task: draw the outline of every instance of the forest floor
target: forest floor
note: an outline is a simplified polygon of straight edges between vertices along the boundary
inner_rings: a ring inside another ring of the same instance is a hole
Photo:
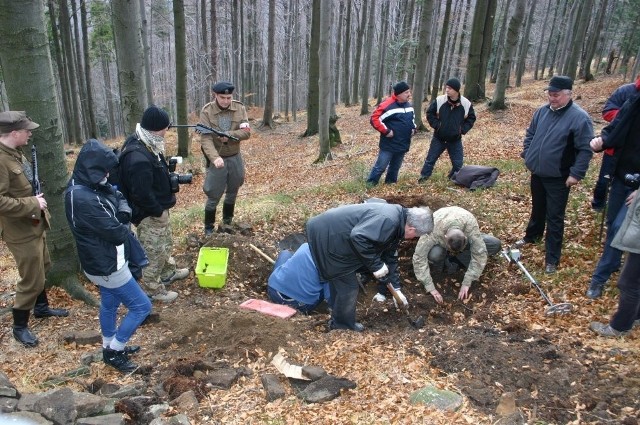
[[[422,330],[410,327],[405,315],[395,310],[391,301],[381,304],[372,301],[376,285],[368,283],[358,299],[357,316],[367,329],[362,333],[327,330],[328,314],[324,311],[285,320],[238,308],[248,298],[266,299],[266,283],[272,265],[249,246],[253,244],[275,259],[278,241],[287,234],[303,231],[305,219],[342,203],[357,203],[374,195],[406,206],[427,205],[434,209],[449,205],[459,205],[475,213],[483,231],[497,236],[507,245],[522,237],[530,209],[528,174],[519,157],[523,137],[534,110],[545,102],[544,82],[527,80],[522,87],[507,90],[508,110],[492,113],[483,105],[474,105],[479,120],[465,138],[465,163],[496,166],[502,173],[492,189],[471,192],[450,183],[445,178],[450,166],[446,153],[440,158],[433,177],[423,186],[416,182],[432,133],[419,131],[402,167],[398,184],[367,189],[363,182],[376,157],[378,137],[358,106],[338,108],[342,144],[333,150],[334,160],[314,165],[319,152],[317,137],[299,138],[305,129],[305,115],[298,112],[297,123],[279,119],[275,129],[258,129],[262,111],[251,109],[253,136],[242,145],[248,173],[236,209],[235,222],[249,224],[250,232],[218,233],[206,240],[202,233],[203,169],[197,141],[191,146],[195,159],[184,163],[180,171],[194,171],[194,184],[181,186],[172,218],[177,264],[194,269],[201,245],[230,248],[227,282],[222,289],[200,288],[195,274],[171,286],[180,296],[172,304],[153,304],[157,320],[140,328],[130,343],[144,347],[135,360],[151,367],[146,375],[123,376],[101,363],[91,365],[91,376],[79,377],[66,384],[80,391],[96,380],[111,382],[147,381],[150,388],[176,374],[180,365],[199,360],[223,360],[254,372],[239,379],[230,390],[211,389],[201,394],[199,410],[187,414],[194,424],[324,424],[503,423],[495,411],[502,393],[513,393],[523,423],[614,423],[637,424],[640,413],[640,330],[623,339],[598,338],[587,328],[591,320],[607,321],[617,304],[617,291],[612,283],[601,299],[590,301],[584,294],[601,250],[599,241],[600,215],[590,209],[591,192],[601,158],[594,155],[587,178],[573,189],[567,211],[563,257],[556,275],[544,275],[544,244],[524,247],[522,262],[554,302],[570,302],[575,310],[564,316],[545,316],[546,302],[517,269],[499,255],[491,258],[480,280],[471,287],[471,298],[465,302],[455,300],[463,273],[433,275],[446,303],[438,306],[414,277],[411,260],[416,241],[404,241],[399,251],[401,275],[413,318],[423,315],[427,320]],[[81,355],[100,348],[63,343],[63,336],[70,331],[99,329],[97,309],[70,298],[64,291],[54,287],[48,292],[52,306],[70,308],[70,318],[33,320],[32,325],[41,342],[35,349],[25,349],[12,340],[10,315],[2,316],[0,332],[0,367],[23,392],[42,391],[45,379],[78,366]],[[269,361],[279,349],[295,364],[322,366],[328,373],[354,381],[357,387],[324,404],[307,404],[296,398],[290,386],[286,398],[267,403],[259,375],[277,372]],[[575,85],[574,100],[592,115],[597,135],[604,124],[599,113],[607,96],[624,81],[607,78]],[[465,402],[457,412],[442,412],[408,402],[409,394],[430,384],[463,394]],[[5,244],[0,244],[0,307],[10,307],[17,274]],[[175,152],[175,133],[168,136],[168,153]]]

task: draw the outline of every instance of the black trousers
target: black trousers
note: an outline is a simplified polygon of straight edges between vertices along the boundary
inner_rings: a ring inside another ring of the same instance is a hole
[[[611,319],[610,326],[614,329],[620,331],[627,331],[632,329],[634,321],[640,319],[640,254],[629,253],[624,265],[617,284],[620,291],[618,309]]]
[[[561,256],[564,228],[565,211],[570,190],[566,185],[566,177],[541,177],[532,173],[530,184],[532,199],[532,209],[530,219],[526,229],[525,238],[526,242],[533,242],[541,239],[546,231],[545,246],[545,264],[558,265]]]

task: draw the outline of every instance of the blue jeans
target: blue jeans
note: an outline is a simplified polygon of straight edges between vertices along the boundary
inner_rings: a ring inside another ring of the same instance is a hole
[[[406,152],[399,153],[382,150],[380,150],[376,161],[367,180],[367,183],[371,183],[377,185],[382,174],[386,171],[385,183],[388,184],[397,182],[399,170],[403,162]]]
[[[107,288],[99,286],[101,298],[99,317],[102,335],[106,337],[110,337],[114,336],[119,342],[126,343],[151,311],[151,303],[148,297],[133,277],[127,283],[117,288]],[[117,327],[117,310],[122,303],[128,310],[126,314],[122,319],[119,327]]]
[[[281,293],[270,286],[267,286],[267,293],[270,300],[278,304],[285,305],[292,307],[304,314],[308,314],[316,308],[322,301],[322,297],[315,304],[308,304],[301,302],[289,297],[286,295]],[[273,269],[276,269],[290,259],[294,253],[289,250],[282,250],[275,261]]]
[[[623,222],[627,212],[628,208],[625,202],[626,199],[633,190],[628,187],[618,178],[614,177],[612,181],[609,193],[607,215],[606,219],[607,231],[603,252],[592,276],[591,285],[604,286],[607,281],[613,273],[619,269],[621,263],[622,251],[615,248],[611,247],[611,243]]]
[[[530,184],[532,199],[532,210],[529,222],[526,229],[524,240],[528,242],[534,242],[542,238],[546,226],[545,249],[545,264],[558,265],[561,256],[564,228],[564,220],[566,207],[570,190],[566,185],[566,177],[541,177],[532,173]]]
[[[461,139],[453,142],[444,142],[434,137],[433,137],[423,166],[419,176],[426,178],[431,176],[436,162],[441,155],[446,150],[448,153],[452,164],[452,168],[448,174],[448,178],[452,178],[453,174],[461,169],[463,165],[463,144]]]
[[[640,319],[640,254],[629,253],[618,281],[618,287],[620,291],[618,310],[613,316],[610,322],[610,326],[614,329],[620,331],[627,331],[632,329],[634,321]]]

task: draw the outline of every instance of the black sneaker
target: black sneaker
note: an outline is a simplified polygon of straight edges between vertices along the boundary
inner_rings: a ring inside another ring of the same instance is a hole
[[[138,365],[129,360],[127,354],[124,350],[122,351],[113,350],[108,348],[103,348],[103,359],[104,363],[124,373],[130,373],[134,371],[138,368]]]

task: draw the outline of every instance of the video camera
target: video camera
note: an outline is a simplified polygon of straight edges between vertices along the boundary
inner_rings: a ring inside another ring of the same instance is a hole
[[[169,158],[168,162],[168,166],[170,173],[169,175],[170,179],[170,189],[173,194],[179,192],[179,184],[191,184],[193,177],[191,173],[180,174],[175,172],[176,166],[177,164],[182,163],[182,157],[178,156]]]
[[[624,179],[624,184],[629,187],[635,190],[637,190],[640,186],[640,173],[636,173],[634,174],[625,174]]]

